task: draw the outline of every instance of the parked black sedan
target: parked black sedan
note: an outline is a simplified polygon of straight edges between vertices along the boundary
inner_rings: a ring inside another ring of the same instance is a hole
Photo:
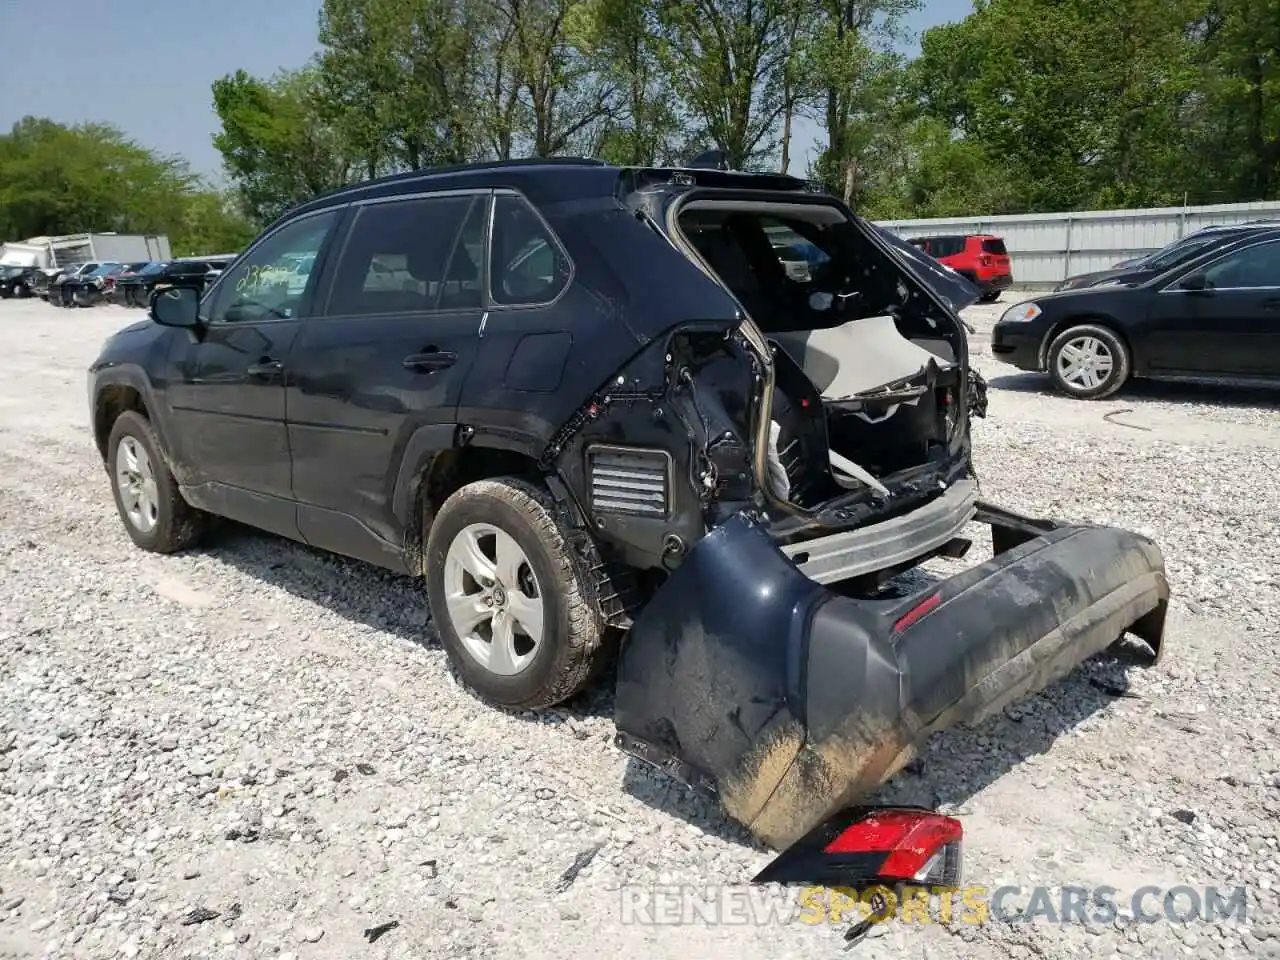
[[[1173,378],[1221,377],[1280,384],[1280,228],[1249,231],[1224,244],[1215,244],[1197,258],[1140,283],[1105,286],[1051,293],[1010,306],[992,330],[992,355],[1028,371],[1047,371],[1058,390],[1078,399],[1099,399],[1115,393],[1130,377]]]
[[[1217,247],[1239,239],[1243,236],[1279,227],[1275,221],[1257,221],[1247,223],[1209,226],[1188,234],[1150,254],[1117,263],[1111,269],[1075,275],[1059,283],[1054,289],[1058,291],[1122,283],[1137,284],[1189,262]]]
[[[123,302],[127,305],[144,307],[148,304],[151,293],[155,290],[173,286],[194,288],[203,291],[206,285],[206,276],[212,267],[207,260],[182,259],[151,263],[133,276],[119,282]]]

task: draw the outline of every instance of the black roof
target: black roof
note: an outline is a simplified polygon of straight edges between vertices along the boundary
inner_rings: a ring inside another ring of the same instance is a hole
[[[809,181],[783,174],[723,170],[706,166],[656,167],[622,167],[597,159],[573,157],[547,157],[482,162],[408,171],[348,185],[313,198],[283,215],[280,220],[302,212],[319,210],[356,200],[437,190],[514,186],[536,192],[542,202],[555,202],[618,194],[621,188],[640,189],[652,185],[686,182],[684,186],[752,188],[769,190],[818,192]]]

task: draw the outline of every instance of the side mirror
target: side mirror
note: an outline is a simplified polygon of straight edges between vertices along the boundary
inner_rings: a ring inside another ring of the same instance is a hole
[[[1195,292],[1204,291],[1210,289],[1206,275],[1201,272],[1195,272],[1183,278],[1179,285],[1181,289]]]
[[[195,328],[200,326],[199,313],[199,296],[194,289],[186,287],[169,287],[161,290],[154,291],[150,299],[150,312],[155,321],[162,325],[174,327]]]

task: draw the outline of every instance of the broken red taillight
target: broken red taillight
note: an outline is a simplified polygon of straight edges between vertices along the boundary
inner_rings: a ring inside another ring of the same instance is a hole
[[[912,884],[951,888],[959,886],[962,878],[963,827],[960,821],[923,808],[895,807],[850,808],[840,812],[787,849],[754,878],[753,883],[802,883],[847,888],[858,891]]]
[[[876,813],[847,827],[824,848],[825,854],[886,854],[876,871],[877,877],[940,886],[954,886],[960,882],[961,850],[964,826],[956,819],[935,813],[891,809]]]

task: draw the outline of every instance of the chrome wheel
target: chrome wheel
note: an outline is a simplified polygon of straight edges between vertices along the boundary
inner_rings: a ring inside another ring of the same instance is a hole
[[[116,484],[125,513],[131,525],[142,534],[150,533],[156,526],[159,519],[159,495],[153,466],[144,447],[133,436],[125,436],[119,441],[116,460]]]
[[[1107,344],[1098,338],[1085,335],[1069,340],[1059,351],[1056,362],[1057,372],[1062,382],[1083,390],[1094,390],[1106,382],[1111,376],[1115,367],[1115,358]]]
[[[446,553],[443,580],[448,617],[465,650],[481,667],[496,675],[511,676],[523,671],[535,656],[543,638],[545,615],[544,599],[528,557],[511,535],[491,524],[477,523],[463,528],[452,541]]]

